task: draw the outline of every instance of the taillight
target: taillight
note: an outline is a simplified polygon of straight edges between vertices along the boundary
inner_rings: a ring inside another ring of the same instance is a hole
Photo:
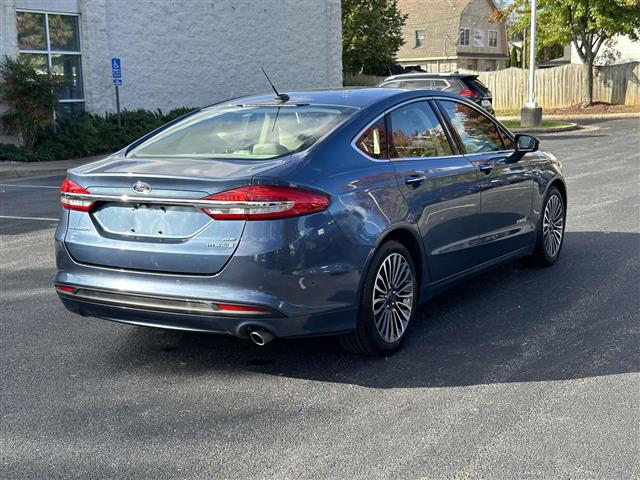
[[[85,212],[89,211],[93,203],[93,201],[80,198],[74,195],[90,195],[89,191],[67,178],[65,178],[62,183],[60,188],[61,196],[61,203],[63,208],[70,210],[75,210]],[[73,197],[66,195],[68,194],[73,194]]]
[[[477,96],[477,92],[474,91],[470,89],[463,89],[459,94],[460,96],[467,97],[473,97]]]
[[[280,186],[246,186],[222,192],[205,197],[203,200],[218,202],[214,205],[205,207],[201,210],[211,217],[218,220],[258,220],[277,219],[305,215],[325,210],[330,202],[329,196],[323,194],[296,188]]]

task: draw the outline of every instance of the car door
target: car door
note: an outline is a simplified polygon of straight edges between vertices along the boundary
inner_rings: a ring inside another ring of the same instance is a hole
[[[480,210],[480,199],[477,170],[465,156],[461,155],[451,140],[432,104],[425,99],[399,105],[387,114],[389,156],[395,171],[398,183],[421,233],[428,261],[432,282],[440,281],[474,266],[477,262],[472,248],[472,241],[479,234],[477,229]]]
[[[438,104],[449,121],[457,139],[467,158],[479,170],[481,194],[480,235],[476,241],[479,258],[484,262],[506,255],[528,246],[530,242],[530,234],[535,228],[532,218],[532,208],[534,183],[531,165],[526,156],[519,158],[514,155],[513,144],[508,136],[503,137],[497,124],[486,114],[479,109],[452,99],[439,99]]]

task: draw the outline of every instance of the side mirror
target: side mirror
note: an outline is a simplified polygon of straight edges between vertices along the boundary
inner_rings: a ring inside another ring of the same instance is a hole
[[[531,135],[525,134],[515,134],[515,151],[519,153],[525,153],[534,152],[538,150],[539,146],[539,139]]]

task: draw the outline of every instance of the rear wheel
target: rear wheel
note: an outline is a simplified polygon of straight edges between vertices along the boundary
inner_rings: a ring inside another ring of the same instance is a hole
[[[354,331],[340,337],[341,345],[350,352],[375,356],[384,356],[392,354],[399,348],[416,311],[418,290],[413,260],[408,250],[398,241],[388,241],[381,246],[374,256],[366,275],[362,295],[362,299],[356,327]]]
[[[563,197],[558,189],[554,186],[549,188],[543,204],[542,215],[539,222],[537,231],[535,248],[533,254],[529,257],[532,262],[540,266],[549,266],[554,264],[557,260],[560,254],[563,243],[566,215],[565,207]]]

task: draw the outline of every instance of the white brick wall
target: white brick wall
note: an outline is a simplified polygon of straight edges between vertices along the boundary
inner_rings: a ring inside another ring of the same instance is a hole
[[[340,0],[79,0],[85,96],[88,110],[101,114],[115,109],[114,89],[111,85],[110,59],[115,56],[121,57],[124,85],[121,89],[121,107],[129,109],[141,108],[166,110],[182,106],[201,106],[239,95],[269,91],[269,87],[258,66],[262,64],[280,90],[337,87],[342,86]],[[0,45],[3,53],[16,53],[15,0],[0,0]]]
[[[110,57],[121,57],[124,84],[120,91],[122,108],[168,109],[183,106],[201,106],[239,95],[268,91],[269,87],[258,67],[262,63],[278,88],[284,90],[307,88],[340,87],[341,82],[340,0],[266,0],[256,1],[220,0],[164,1],[150,0],[124,1],[86,0],[82,3],[83,28],[87,37],[85,44],[87,107],[96,112],[115,109],[113,89],[110,84]]]

